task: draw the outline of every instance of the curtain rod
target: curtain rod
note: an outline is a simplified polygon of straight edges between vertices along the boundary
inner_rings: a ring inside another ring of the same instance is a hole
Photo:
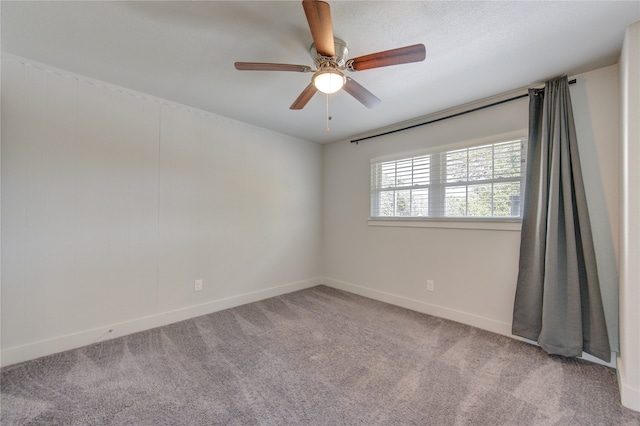
[[[358,144],[361,141],[383,136],[410,129],[430,124],[459,116],[480,110],[516,100],[526,97],[528,97],[528,93],[519,95],[499,101],[450,115],[425,122],[377,134],[352,140],[349,142]],[[576,79],[572,79],[567,83],[572,84],[576,84]]]

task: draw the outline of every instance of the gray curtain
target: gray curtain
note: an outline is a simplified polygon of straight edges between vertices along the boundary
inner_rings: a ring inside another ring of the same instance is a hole
[[[610,361],[610,349],[599,285],[594,248],[580,164],[568,82],[566,76],[545,83],[545,90],[530,90],[528,157],[520,253],[520,262],[513,317],[512,334],[536,341],[548,353],[571,357],[582,355],[583,351],[605,361]]]

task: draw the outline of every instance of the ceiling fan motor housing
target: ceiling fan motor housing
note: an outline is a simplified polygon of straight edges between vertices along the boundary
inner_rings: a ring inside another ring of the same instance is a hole
[[[318,53],[314,42],[310,48],[310,54],[317,69],[320,69],[330,65],[336,68],[344,68],[347,58],[348,50],[346,42],[338,38],[334,37],[334,43],[335,55],[332,57],[324,57]]]

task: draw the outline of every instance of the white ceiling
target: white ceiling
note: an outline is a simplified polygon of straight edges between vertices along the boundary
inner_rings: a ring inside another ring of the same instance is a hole
[[[302,111],[289,111],[289,106],[310,81],[311,73],[236,71],[234,61],[275,62],[313,66],[308,50],[312,41],[300,1],[124,2],[26,2],[2,1],[2,51],[86,76],[294,136],[321,143],[340,140],[371,130],[533,84],[563,74],[573,75],[617,62],[626,26],[640,19],[640,1],[620,2],[608,1],[517,1],[330,1],[334,35],[346,41],[352,57],[424,42],[428,58],[423,62],[369,70],[348,74],[383,101],[371,111],[343,91],[330,97],[331,131],[325,132],[326,96],[318,92]]]

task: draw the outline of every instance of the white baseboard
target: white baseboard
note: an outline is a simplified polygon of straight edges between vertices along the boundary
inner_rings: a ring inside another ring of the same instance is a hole
[[[469,325],[499,334],[511,337],[511,324],[449,308],[377,290],[342,281],[324,277],[322,281],[325,285],[373,299],[402,307],[419,312],[447,319]]]
[[[248,293],[212,301],[202,304],[187,307],[154,315],[92,329],[31,343],[16,347],[8,348],[0,350],[0,366],[6,366],[26,361],[118,337],[162,326],[253,302],[312,287],[322,283],[322,278],[312,278],[307,280],[286,284]]]
[[[408,298],[342,281],[324,277],[322,283],[328,286],[339,289],[366,297],[427,314],[447,319],[519,340],[538,346],[537,342],[532,341],[516,336],[511,333],[511,323],[503,322],[469,313]],[[612,352],[611,362],[607,363],[584,352],[581,359],[611,367],[616,369],[616,361],[617,353]]]
[[[632,410],[640,412],[640,389],[636,389],[630,386],[628,383],[623,360],[618,356],[617,363],[617,371],[620,395],[622,405]]]

